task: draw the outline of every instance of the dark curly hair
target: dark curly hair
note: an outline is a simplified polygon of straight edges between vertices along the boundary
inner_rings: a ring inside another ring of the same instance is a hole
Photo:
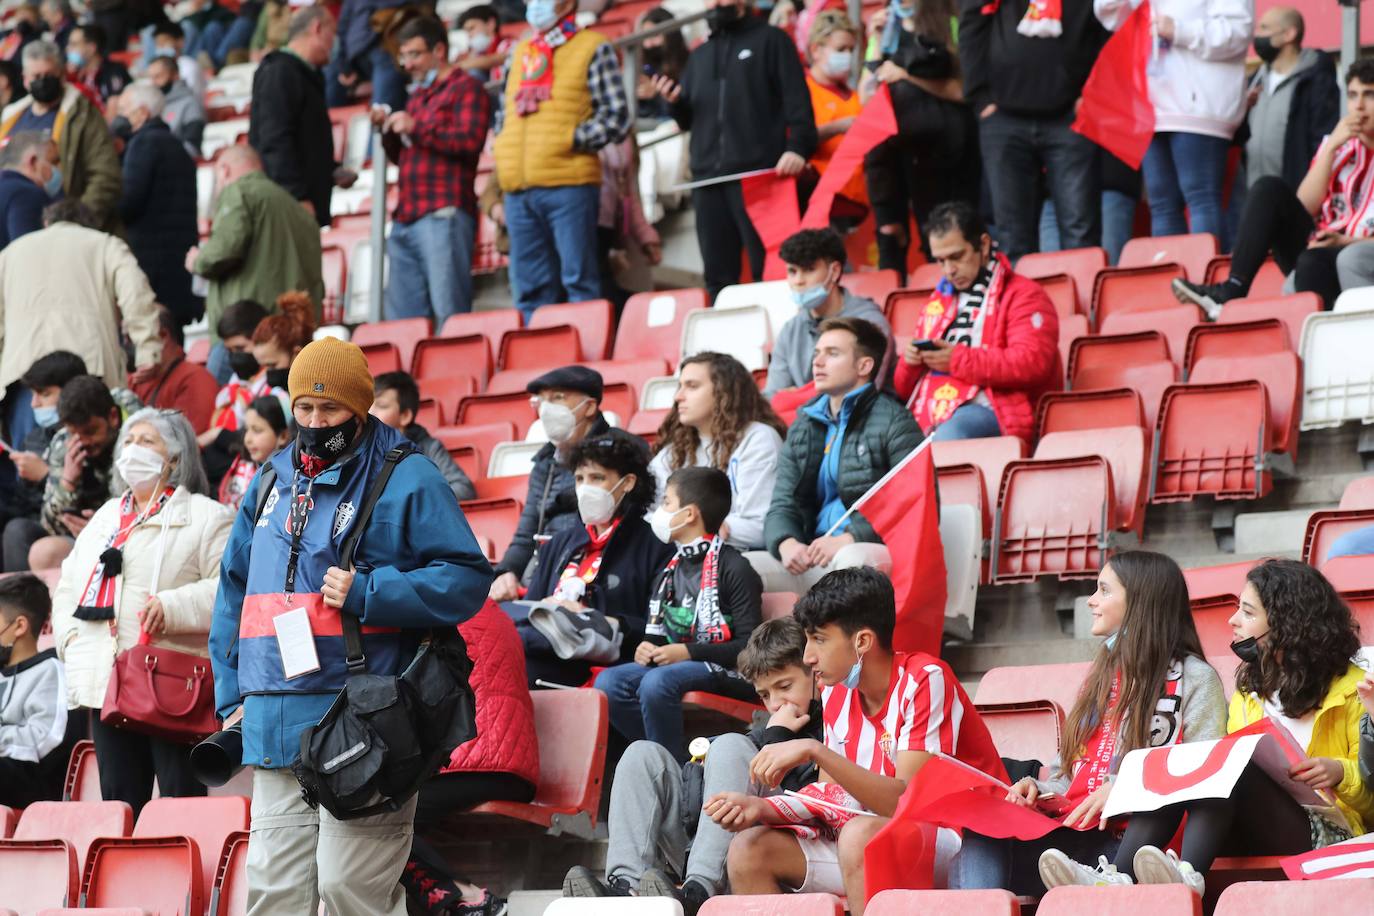
[[[567,465],[574,470],[586,463],[593,463],[624,476],[635,475],[635,485],[621,500],[616,510],[616,516],[623,516],[633,512],[643,513],[652,503],[656,490],[656,482],[648,470],[649,457],[647,445],[642,439],[618,429],[612,429],[604,434],[584,439],[573,448]]]
[[[785,240],[779,248],[779,258],[784,262],[805,269],[810,269],[821,262],[845,264],[847,256],[843,240],[832,228],[800,230]]]
[[[760,392],[752,375],[734,356],[708,351],[695,354],[682,360],[679,370],[691,364],[704,364],[707,368],[713,395],[712,425],[713,438],[708,457],[711,467],[726,471],[734,451],[744,437],[751,422],[760,422],[771,427],[782,437],[786,436],[787,428]],[[667,414],[657,433],[657,451],[669,449],[669,469],[675,470],[692,465],[701,440],[699,432],[693,427],[682,425],[675,405]]]
[[[1360,648],[1359,627],[1350,610],[1327,579],[1310,565],[1294,560],[1269,559],[1250,570],[1245,580],[1254,588],[1268,620],[1268,635],[1259,642],[1260,654],[1258,665],[1242,663],[1235,672],[1238,691],[1266,697],[1276,694],[1285,715],[1297,718],[1319,707],[1334,680],[1346,672]]]

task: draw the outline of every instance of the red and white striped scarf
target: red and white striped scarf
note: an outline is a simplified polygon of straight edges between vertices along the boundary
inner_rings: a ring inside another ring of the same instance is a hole
[[[158,514],[173,494],[175,488],[168,487],[141,512],[136,511],[132,493],[127,491],[121,501],[119,526],[111,536],[91,573],[74,614],[79,620],[113,620],[115,616],[114,602],[116,581],[122,571],[122,549],[134,529]]]

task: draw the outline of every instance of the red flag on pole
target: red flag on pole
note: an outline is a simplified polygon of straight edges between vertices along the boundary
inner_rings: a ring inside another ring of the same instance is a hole
[[[939,528],[939,517],[935,473],[929,438],[888,473],[851,507],[851,511],[861,511],[888,548],[892,563],[891,579],[895,594],[897,612],[893,648],[897,652],[925,652],[939,657],[947,593],[945,562]]]
[[[742,179],[741,186],[746,211],[765,248],[766,258],[762,280],[777,280],[786,278],[786,267],[777,255],[782,243],[797,230],[800,217],[794,178],[781,178],[772,172]]]
[[[1080,107],[1072,129],[1106,149],[1133,168],[1139,168],[1155,131],[1155,112],[1150,99],[1146,66],[1152,52],[1151,11],[1149,0],[1144,0],[1104,46],[1083,88]]]
[[[831,208],[836,195],[862,166],[864,157],[877,145],[897,133],[897,124],[888,86],[884,83],[866,104],[845,135],[811,196],[806,212],[801,221],[801,228],[826,228],[829,224]]]

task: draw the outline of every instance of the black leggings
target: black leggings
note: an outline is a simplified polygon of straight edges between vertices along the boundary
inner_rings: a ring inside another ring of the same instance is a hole
[[[1316,292],[1322,297],[1325,309],[1331,309],[1340,291],[1336,262],[1339,248],[1307,248],[1309,237],[1316,227],[1314,222],[1293,191],[1277,176],[1268,176],[1258,180],[1247,193],[1232,256],[1230,277],[1248,292],[1253,280],[1271,250],[1280,269],[1286,274],[1294,272],[1295,290]]]
[[[1289,855],[1310,851],[1312,846],[1310,821],[1304,808],[1254,764],[1250,764],[1243,772],[1229,798],[1207,799],[1173,805],[1156,811],[1132,814],[1114,862],[1118,871],[1134,876],[1133,863],[1135,854],[1142,846],[1151,845],[1163,849],[1177,832],[1184,815],[1188,815],[1180,857],[1200,873],[1206,873],[1223,850],[1232,855],[1268,856]]]

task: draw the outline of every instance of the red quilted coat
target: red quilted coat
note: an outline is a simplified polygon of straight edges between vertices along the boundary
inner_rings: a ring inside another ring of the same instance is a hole
[[[1003,435],[1015,435],[1029,442],[1033,437],[1036,405],[1041,393],[1062,388],[1063,371],[1058,344],[1058,319],[1055,306],[1036,281],[1013,272],[1004,256],[999,254],[1006,281],[985,317],[981,347],[956,346],[952,352],[950,374],[960,381],[981,385],[991,404]],[[898,359],[894,384],[901,399],[910,398],[923,370]],[[893,328],[896,334],[910,333],[910,329]]]
[[[479,612],[459,627],[474,665],[471,682],[476,698],[477,738],[455,750],[444,772],[481,772],[513,774],[537,786],[539,779],[539,758],[532,703],[527,686],[523,647],[512,620],[489,599]]]

